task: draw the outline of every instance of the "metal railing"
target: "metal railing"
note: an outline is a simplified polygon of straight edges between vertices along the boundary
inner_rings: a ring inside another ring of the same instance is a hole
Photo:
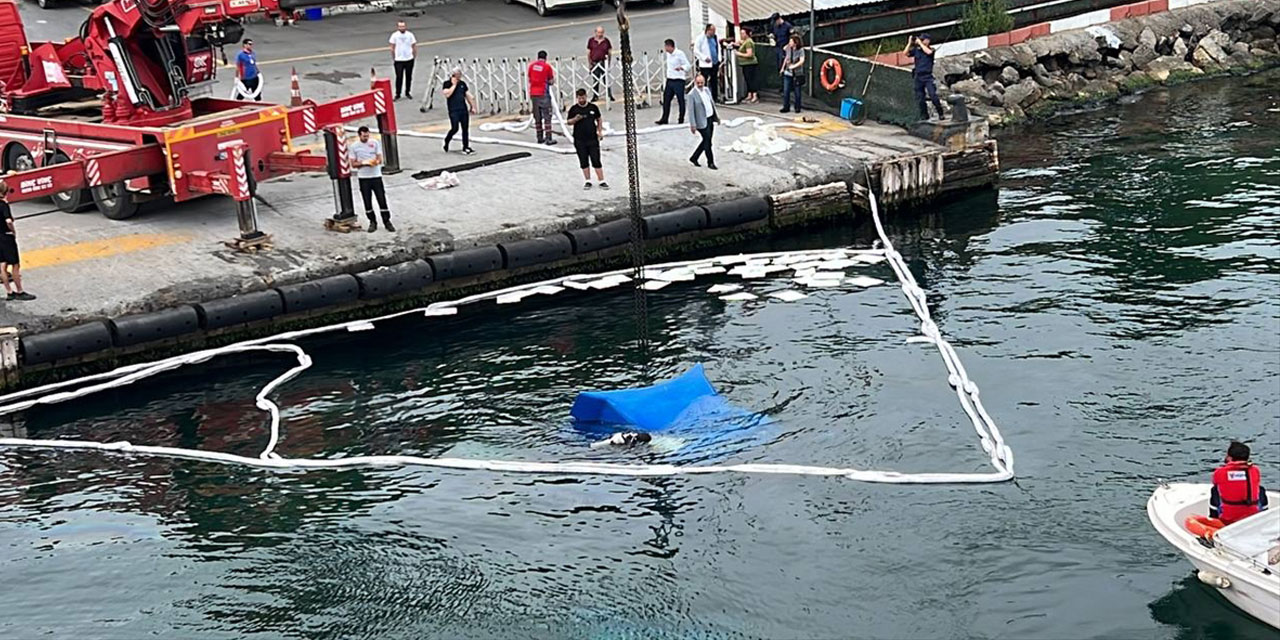
[[[531,112],[527,71],[531,58],[456,58],[434,57],[428,81],[429,88],[424,94],[419,110],[425,112],[436,107],[437,101],[442,100],[442,87],[454,69],[459,68],[480,113],[490,115],[505,113],[527,114]],[[600,93],[602,98],[622,95],[621,61],[614,57],[602,63],[591,64],[584,56],[552,58],[548,60],[555,71],[556,80],[551,87],[560,105],[572,104],[577,88],[585,88],[594,99]],[[638,107],[647,107],[661,98],[665,82],[665,52],[655,56],[645,52],[634,56],[632,70]],[[606,111],[622,107],[610,99],[602,103]]]

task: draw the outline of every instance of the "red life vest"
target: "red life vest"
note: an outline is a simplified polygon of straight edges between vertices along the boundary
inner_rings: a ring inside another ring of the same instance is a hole
[[[1227,525],[1259,512],[1260,473],[1257,467],[1248,462],[1230,462],[1218,468],[1213,475],[1213,484],[1217,488],[1221,504],[1219,518]]]

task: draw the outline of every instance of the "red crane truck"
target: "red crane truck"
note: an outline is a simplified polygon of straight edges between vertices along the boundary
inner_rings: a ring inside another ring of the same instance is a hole
[[[243,249],[261,247],[270,238],[257,228],[255,194],[259,181],[297,172],[327,172],[335,184],[336,211],[332,221],[340,225],[354,219],[344,123],[373,117],[382,137],[387,171],[400,170],[390,80],[374,78],[368,91],[321,104],[308,101],[289,106],[211,97],[217,55],[224,45],[238,43],[243,35],[242,20],[254,14],[277,18],[303,6],[317,6],[334,0],[111,0],[93,9],[76,36],[61,42],[29,42],[14,0],[0,0],[0,165],[11,202],[50,197],[60,210],[74,212],[94,207],[112,220],[131,217],[143,201],[167,196],[178,202],[210,194],[229,195],[236,203],[240,237],[230,244]],[[326,142],[324,155],[293,149],[294,138],[321,133]]]

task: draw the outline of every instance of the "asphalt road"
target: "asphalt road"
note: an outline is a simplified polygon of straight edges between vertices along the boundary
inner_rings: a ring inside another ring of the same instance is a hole
[[[586,42],[597,25],[604,25],[617,46],[617,23],[610,4],[602,11],[569,11],[540,18],[531,7],[497,0],[467,0],[458,3],[410,11],[419,15],[401,17],[403,12],[348,14],[327,17],[319,21],[301,21],[290,27],[276,27],[267,21],[250,24],[246,34],[253,39],[265,81],[264,100],[288,103],[291,68],[299,72],[303,96],[317,100],[334,99],[366,88],[371,67],[381,75],[393,75],[387,38],[400,18],[406,20],[419,41],[415,98],[424,90],[433,57],[468,58],[532,57],[541,49],[553,56],[584,55]],[[634,50],[657,53],[668,36],[685,45],[690,38],[687,0],[679,0],[671,7],[654,1],[629,4]],[[59,40],[74,35],[93,5],[71,0],[52,10],[41,10],[30,0],[23,1],[21,11],[30,41]],[[418,102],[401,101],[397,106],[401,124],[411,124],[440,114],[418,114]],[[228,68],[221,70],[216,95],[230,95],[233,72]],[[233,59],[238,49],[228,46],[225,53]]]

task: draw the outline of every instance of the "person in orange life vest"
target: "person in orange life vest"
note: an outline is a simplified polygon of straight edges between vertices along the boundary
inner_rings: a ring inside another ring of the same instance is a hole
[[[1224,464],[1214,472],[1210,500],[1209,515],[1228,525],[1264,510],[1268,507],[1266,492],[1260,483],[1260,473],[1258,468],[1249,462],[1251,452],[1248,446],[1239,442],[1232,442],[1228,448]]]

